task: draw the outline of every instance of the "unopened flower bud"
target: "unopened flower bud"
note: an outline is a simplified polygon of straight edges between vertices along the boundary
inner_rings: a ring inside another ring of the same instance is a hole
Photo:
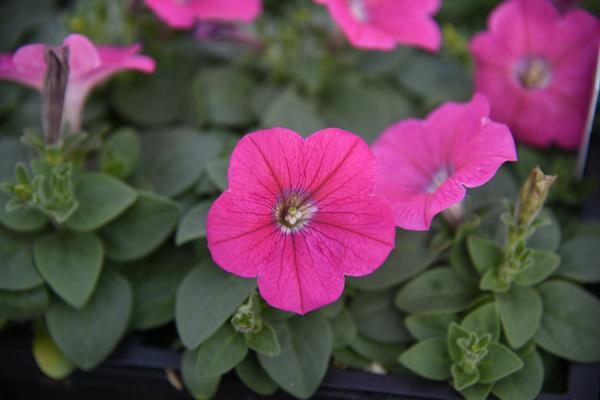
[[[538,166],[531,173],[527,180],[521,189],[515,211],[515,218],[518,225],[523,227],[530,226],[536,218],[543,207],[551,187],[555,180],[556,176],[545,175]]]
[[[45,59],[47,67],[42,94],[42,118],[47,144],[55,144],[60,140],[65,95],[68,83],[69,69],[68,58],[69,60],[69,52],[68,47],[64,46],[56,48],[49,47],[45,50]]]

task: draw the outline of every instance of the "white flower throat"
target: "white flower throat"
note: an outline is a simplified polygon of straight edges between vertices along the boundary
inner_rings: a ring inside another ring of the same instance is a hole
[[[317,207],[309,198],[306,193],[300,190],[291,190],[281,196],[276,202],[273,209],[273,217],[275,222],[283,233],[287,234],[296,232],[305,227],[317,211]]]
[[[348,0],[348,4],[350,9],[350,12],[353,17],[360,22],[368,22],[369,18],[369,14],[364,0]]]

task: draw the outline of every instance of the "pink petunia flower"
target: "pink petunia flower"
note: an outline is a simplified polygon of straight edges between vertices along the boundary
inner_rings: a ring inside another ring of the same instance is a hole
[[[400,122],[390,127],[377,139],[372,148],[378,162],[377,191],[389,201],[394,211],[396,225],[404,229],[417,230],[428,230],[433,217],[440,212],[462,201],[468,188],[480,186],[490,180],[504,161],[515,161],[517,157],[514,143],[511,133],[505,125],[492,122],[489,118],[489,105],[487,99],[480,95],[476,96],[467,104],[447,103],[434,110],[424,121],[411,119]]]
[[[69,34],[61,45],[69,48],[69,78],[65,95],[63,121],[71,132],[80,130],[82,110],[87,97],[94,87],[114,74],[124,70],[136,70],[148,73],[154,72],[155,64],[151,58],[138,54],[141,48],[138,44],[128,47],[96,46],[84,36],[77,34]],[[31,44],[20,48],[13,54],[0,54],[0,79],[12,80],[39,90],[42,88],[47,66],[44,56],[44,52],[48,45],[42,44]]]
[[[600,24],[594,16],[580,9],[570,9],[561,15],[557,8],[548,0],[510,0],[500,4],[492,13],[489,19],[487,32],[480,33],[471,41],[470,48],[476,60],[475,78],[477,91],[486,95],[491,102],[491,117],[495,120],[508,124],[517,138],[531,145],[546,147],[554,143],[565,148],[577,148],[581,142],[592,92],[595,68],[600,40]]]
[[[240,21],[250,21],[256,18],[262,12],[262,5],[261,0],[144,0],[146,5],[161,19],[171,28],[184,29],[190,28],[194,26],[198,20],[225,21],[239,20]]]
[[[258,277],[258,286],[261,294],[270,305],[302,314],[332,302],[340,297],[344,286],[344,275],[361,276],[371,273],[380,266],[394,246],[395,229],[393,213],[388,203],[374,192],[376,169],[375,159],[367,144],[358,136],[339,129],[324,129],[313,134],[305,140],[295,132],[282,128],[274,128],[248,134],[240,140],[232,154],[228,173],[229,189],[218,198],[209,210],[207,222],[207,241],[213,260],[225,270],[243,277]]]
[[[441,42],[440,29],[431,16],[440,8],[440,0],[313,0],[327,7],[332,17],[345,34],[353,46],[360,48],[383,50],[391,50],[398,44],[405,44],[420,47],[432,51],[438,50]]]

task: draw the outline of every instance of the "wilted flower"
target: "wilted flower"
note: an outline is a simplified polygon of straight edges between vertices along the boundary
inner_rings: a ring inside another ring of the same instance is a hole
[[[262,5],[261,0],[144,0],[146,5],[161,19],[172,28],[188,29],[194,26],[198,20],[227,21],[239,20],[240,21],[250,21],[256,18],[262,12]]]
[[[377,1],[367,0],[313,0],[316,2],[327,6],[332,17],[355,47],[370,49],[389,50],[395,48],[397,44],[405,44],[424,48],[433,51],[439,48],[441,40],[440,29],[431,16],[439,9],[440,0],[381,0]]]
[[[491,117],[495,120],[508,124],[517,138],[531,145],[546,147],[554,143],[566,148],[577,148],[581,142],[593,88],[594,74],[600,40],[600,24],[594,16],[580,9],[571,9],[561,15],[556,7],[548,0],[512,0],[501,3],[491,14],[488,24],[489,30],[479,34],[473,39],[470,46],[476,62],[475,78],[477,90],[489,98],[491,105]]]
[[[378,161],[377,192],[385,197],[391,204],[395,214],[395,224],[405,229],[418,230],[428,230],[433,217],[440,212],[462,201],[468,188],[476,187],[484,184],[492,178],[502,163],[517,160],[514,142],[510,132],[505,125],[492,122],[489,118],[489,105],[484,96],[475,95],[471,102],[465,104],[447,103],[432,112],[424,121],[412,119],[399,122],[386,130],[373,145],[373,151]]]
[[[71,34],[64,39],[62,46],[68,48],[68,61],[69,65],[68,80],[64,102],[63,122],[71,132],[80,130],[82,108],[88,95],[94,87],[114,74],[126,70],[136,70],[148,73],[153,72],[155,68],[155,63],[151,58],[138,54],[141,47],[137,45],[126,47],[102,46],[96,46],[87,38],[78,34]],[[0,79],[12,80],[42,91],[47,68],[45,57],[45,50],[50,46],[43,44],[31,44],[20,48],[13,54],[0,54]]]
[[[280,127],[248,134],[240,140],[232,154],[228,175],[229,189],[218,198],[209,210],[207,224],[208,246],[215,262],[229,272],[244,277],[258,277],[258,286],[261,294],[268,303],[276,307],[302,314],[332,302],[339,298],[344,288],[344,275],[359,276],[371,273],[380,266],[394,246],[395,229],[392,210],[385,200],[374,193],[376,168],[375,159],[367,144],[356,135],[337,129],[327,129],[316,132],[305,140],[295,132]]]

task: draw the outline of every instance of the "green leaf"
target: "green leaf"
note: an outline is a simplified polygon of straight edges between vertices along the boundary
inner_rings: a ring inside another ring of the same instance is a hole
[[[345,297],[343,296],[338,299],[338,300],[323,307],[319,309],[319,312],[324,316],[331,319],[338,315],[341,311],[345,309]]]
[[[343,368],[349,367],[354,369],[363,370],[367,368],[371,362],[365,357],[359,354],[351,348],[346,347],[344,348],[334,349],[333,354],[333,358],[335,363]]]
[[[251,279],[243,279],[227,273],[212,263],[207,263],[191,270],[179,286],[176,299],[176,323],[178,332],[184,345],[191,349],[195,348],[215,332],[223,323],[227,321],[240,304],[245,300],[256,287],[255,281]]]
[[[533,352],[523,359],[524,366],[522,369],[495,383],[492,390],[493,394],[501,400],[532,400],[537,398],[541,390],[544,379],[544,368],[542,360],[537,352]]]
[[[7,211],[7,203],[11,200],[11,196],[5,193],[0,188],[0,223],[12,230],[18,232],[34,232],[39,230],[47,224],[48,220],[46,216],[37,210],[26,206],[18,209],[17,210]]]
[[[466,373],[463,369],[456,364],[452,364],[451,370],[452,380],[454,388],[458,391],[462,391],[474,385],[478,382],[480,375],[479,371],[476,369],[470,374]]]
[[[449,258],[450,264],[453,269],[463,280],[474,283],[478,283],[478,275],[468,250],[467,241],[470,235],[477,230],[481,222],[478,217],[472,217],[458,226],[452,246]]]
[[[507,340],[512,348],[519,348],[525,345],[534,336],[540,325],[544,309],[540,295],[535,288],[513,286],[510,292],[503,294],[497,294],[496,299],[504,332]]]
[[[492,390],[493,385],[489,384],[475,384],[459,392],[466,400],[486,400]]]
[[[180,221],[178,227],[175,241],[178,246],[197,239],[204,238],[206,235],[206,220],[208,211],[213,201],[202,201],[190,209],[183,217]]]
[[[238,126],[242,125],[246,125],[252,121],[254,117],[252,110],[250,98],[250,93],[253,81],[241,70],[221,67],[202,71],[195,82],[196,96],[202,98],[207,110],[210,121],[217,124]]]
[[[560,249],[561,262],[559,267],[555,273],[558,276],[583,283],[596,283],[600,282],[600,269],[597,264],[596,259],[596,254],[600,245],[600,236],[588,234],[579,235],[563,243]]]
[[[35,242],[33,254],[37,268],[44,279],[57,294],[70,305],[76,308],[80,308],[84,306],[92,294],[101,272],[104,254],[102,243],[94,234],[77,234],[66,232],[58,233],[43,237]]]
[[[504,164],[497,172],[491,181],[479,187],[470,189],[469,192],[469,196],[471,200],[471,208],[480,208],[483,206],[488,206],[496,203],[500,203],[505,199],[511,200],[517,197],[519,191],[519,187],[516,180],[510,170],[509,171],[510,165]]]
[[[478,272],[482,275],[489,269],[496,269],[504,262],[504,252],[502,247],[491,241],[475,236],[470,236],[467,240],[467,244],[468,250],[474,265]]]
[[[253,391],[262,396],[269,396],[275,393],[278,387],[276,383],[271,379],[260,365],[255,355],[251,353],[249,353],[244,360],[235,367],[237,375],[244,384]]]
[[[322,129],[325,125],[316,111],[313,105],[299,95],[296,90],[290,87],[273,100],[261,119],[261,125],[265,127],[276,127],[278,126],[287,128],[297,132],[305,137],[316,131]]]
[[[355,340],[357,336],[357,328],[355,320],[348,310],[344,309],[329,320],[333,336],[333,345],[335,349],[347,346]]]
[[[430,313],[415,314],[408,316],[405,320],[406,327],[413,337],[418,340],[424,340],[434,338],[446,338],[448,327],[451,323],[457,321],[457,316],[452,313],[447,313],[434,312]]]
[[[434,338],[419,342],[404,352],[399,358],[399,362],[405,367],[417,374],[431,380],[444,381],[451,377],[451,361],[447,349],[446,341],[443,339]]]
[[[385,291],[367,292],[362,292],[353,299],[349,309],[353,316],[360,333],[366,337],[380,342],[389,343],[399,343],[412,341],[410,335],[406,329],[404,322],[404,315],[393,307],[394,296],[394,292],[390,290]]]
[[[498,341],[500,336],[500,320],[496,306],[496,304],[492,302],[483,305],[466,315],[461,324],[462,327],[468,330],[476,333],[480,337],[486,334],[490,334],[492,337],[492,341]]]
[[[143,257],[149,254],[161,245],[168,237],[176,226],[179,216],[179,208],[177,204],[164,197],[140,191],[137,201],[116,220],[107,225],[100,231],[104,240],[107,257],[117,261],[132,261]]]
[[[506,346],[496,343],[489,343],[487,356],[483,359],[479,365],[480,376],[479,383],[492,383],[509,375],[521,369],[524,365],[521,359],[508,348]]]
[[[281,348],[278,339],[272,326],[265,322],[263,322],[261,331],[254,333],[251,332],[244,335],[247,346],[259,353],[272,357],[277,356],[281,353]]]
[[[0,290],[0,318],[6,318],[20,320],[38,316],[45,312],[49,305],[50,300],[48,292],[45,286],[41,285],[31,289],[16,291]]]
[[[458,343],[459,339],[469,339],[471,332],[456,323],[452,322],[449,326],[447,334],[447,345],[448,353],[453,362],[460,362],[464,354],[463,350],[459,347]]]
[[[64,356],[44,329],[38,329],[35,334],[32,349],[33,355],[38,366],[45,375],[53,379],[60,380],[66,378],[74,369],[73,364]]]
[[[131,314],[133,299],[131,287],[125,279],[110,269],[103,273],[96,290],[86,305],[81,309],[75,309],[60,301],[55,301],[46,314],[46,322],[50,335],[63,354],[74,364],[83,370],[90,370],[103,361],[114,349],[126,332]]]
[[[14,178],[15,165],[20,162],[26,162],[28,159],[28,149],[15,138],[10,138],[0,134],[0,182],[6,180]],[[8,88],[2,87],[3,91]]]
[[[384,86],[379,87],[352,82],[342,81],[327,91],[325,99],[319,108],[323,113],[328,126],[333,126],[350,131],[362,137],[368,142],[372,142],[385,128],[401,119],[414,115],[414,111],[410,102],[403,96],[399,95],[396,91],[389,89]]]
[[[172,69],[162,68],[154,74],[146,75],[138,74],[127,81],[115,86],[111,98],[113,106],[119,115],[135,123],[151,126],[166,124],[174,120],[181,114],[184,97],[173,94],[183,92],[188,82],[184,82]]]
[[[224,158],[220,159],[214,160],[207,164],[206,169],[208,177],[214,186],[220,190],[224,191],[228,189],[228,176],[229,160]]]
[[[396,365],[398,357],[406,348],[405,344],[389,343],[385,343],[379,342],[363,337],[359,335],[351,344],[350,347],[357,353],[371,361],[387,365]]]
[[[143,176],[148,179],[154,189],[160,194],[171,197],[181,194],[196,183],[204,170],[207,163],[218,158],[223,146],[222,140],[215,135],[201,134],[194,130],[183,128],[163,131],[142,135],[142,157],[139,168]]]
[[[579,362],[595,362],[600,361],[600,306],[599,300],[581,288],[574,284],[559,280],[553,280],[543,283],[538,287],[543,303],[544,313],[540,327],[535,336],[536,343],[546,351],[569,360]]]
[[[396,245],[382,266],[373,273],[363,278],[347,278],[349,284],[354,287],[365,290],[380,290],[389,288],[407,280],[420,273],[433,263],[438,256],[438,252],[432,250],[429,246],[429,235],[425,232],[417,232],[401,230],[397,230],[396,235]]]
[[[173,320],[175,316],[175,299],[178,286],[195,262],[193,255],[181,250],[168,248],[152,256],[121,268],[121,271],[130,282],[133,290],[134,300],[131,327],[140,330],[155,328]]]
[[[471,89],[472,85],[469,76],[466,72],[465,68],[457,62],[448,58],[435,57],[427,54],[415,54],[408,66],[398,71],[397,76],[399,82],[403,85],[424,98],[425,105],[429,109],[443,102],[451,100],[455,101],[460,100],[467,100],[471,94]]]
[[[480,285],[480,289],[485,291],[489,290],[498,293],[505,293],[509,291],[512,286],[510,282],[504,281],[499,278],[495,269],[488,269],[484,274],[481,280]]]
[[[270,357],[258,354],[259,362],[273,380],[284,390],[294,396],[304,399],[308,398],[316,391],[325,375],[332,350],[332,335],[326,320],[315,312],[301,317],[295,317],[273,324],[281,345],[281,354],[277,357]]]
[[[532,250],[532,255],[534,263],[516,277],[515,282],[516,284],[522,286],[533,286],[543,281],[555,271],[561,262],[561,258],[556,253],[539,250]]]
[[[446,267],[442,267],[427,271],[407,283],[400,291],[395,300],[395,306],[404,311],[412,313],[419,312],[441,311],[456,312],[464,310],[468,308],[475,298],[476,293],[472,287],[461,279],[452,269]]]
[[[528,238],[527,243],[528,247],[551,252],[555,252],[559,247],[561,240],[561,233],[560,226],[555,216],[548,210],[544,209],[539,215],[537,219],[548,219],[549,223],[538,228],[532,236]]]
[[[129,177],[136,167],[139,161],[141,149],[141,144],[140,139],[136,131],[130,128],[121,128],[111,134],[103,144],[99,154],[99,161],[101,170],[105,173],[123,179]]]
[[[238,363],[242,361],[248,352],[248,348],[244,342],[242,334],[234,330],[229,323],[225,323],[210,337],[200,346],[197,358],[197,373],[200,378],[207,378],[219,376],[234,368]]]
[[[77,211],[67,220],[66,225],[70,228],[76,231],[88,232],[98,229],[116,218],[135,202],[137,195],[135,191],[117,179],[105,174],[97,173],[86,173],[77,177],[75,184],[75,192],[79,205]]]
[[[192,351],[186,349],[183,353],[181,364],[181,372],[183,381],[186,388],[195,399],[202,400],[207,400],[213,397],[216,393],[221,380],[221,376],[217,376],[208,378],[201,378],[197,372],[197,362],[199,349]]]
[[[22,290],[31,289],[44,283],[37,271],[33,260],[31,244],[27,237],[23,237],[11,234],[5,231],[0,228],[0,290]]]

